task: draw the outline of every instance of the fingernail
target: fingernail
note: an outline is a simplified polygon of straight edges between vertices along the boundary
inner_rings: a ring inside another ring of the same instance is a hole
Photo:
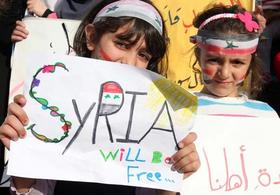
[[[29,120],[28,122],[28,120],[24,120],[24,126],[28,125]]]
[[[179,169],[181,170],[176,171],[179,173],[183,173],[183,170]]]
[[[165,159],[165,163],[168,164],[173,164],[173,159],[172,161],[171,157],[169,157]]]
[[[178,145],[179,149],[182,149],[184,146],[185,145],[181,142],[179,142]]]
[[[25,132],[21,134],[20,137],[21,139],[22,137],[22,139],[26,137],[26,133]]]
[[[14,141],[17,141],[19,139],[16,137],[11,139]]]

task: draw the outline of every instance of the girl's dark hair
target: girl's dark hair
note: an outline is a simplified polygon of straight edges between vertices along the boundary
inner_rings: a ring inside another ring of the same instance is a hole
[[[104,17],[99,21],[94,24],[95,29],[94,34],[94,38],[93,42],[98,43],[103,34],[109,32],[113,33],[117,31],[121,27],[127,24],[131,24],[129,29],[125,33],[121,34],[119,38],[125,40],[129,40],[132,46],[133,45],[138,42],[141,37],[144,37],[145,42],[147,47],[147,51],[151,54],[152,58],[149,62],[147,69],[162,74],[167,68],[162,64],[159,65],[167,50],[167,38],[165,26],[163,26],[163,36],[151,25],[145,21],[137,18],[131,17]],[[100,10],[107,5],[117,0],[109,0],[107,1],[103,1],[90,11],[86,17],[82,21],[78,29],[74,39],[74,49],[77,55],[85,57],[91,57],[91,52],[87,49],[86,42],[86,37],[84,29],[88,24],[92,23],[95,17]],[[142,0],[145,2],[153,5],[150,1],[146,0]],[[131,42],[132,38],[134,40]]]
[[[259,32],[248,32],[245,27],[244,23],[237,19],[227,18],[222,18],[217,20],[214,20],[205,25],[202,29],[205,30],[221,33],[233,33],[244,34],[256,36]],[[262,74],[263,76],[263,71],[261,65],[261,61],[255,52],[252,56],[251,63],[247,74],[251,73],[250,89],[247,89],[248,96],[254,97],[261,91],[263,83]],[[242,7],[238,5],[227,6],[220,4],[215,4],[213,7],[207,10],[196,16],[197,17],[193,20],[193,24],[197,29],[205,20],[214,15],[225,13],[244,13],[246,10]],[[195,55],[197,59],[199,59],[200,53],[200,49],[197,47],[195,47]],[[253,15],[253,20],[258,23],[257,19]]]

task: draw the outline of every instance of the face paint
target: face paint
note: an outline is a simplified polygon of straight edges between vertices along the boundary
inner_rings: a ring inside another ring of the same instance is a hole
[[[207,50],[209,52],[219,53],[223,55],[246,55],[251,54],[255,52],[259,41],[258,34],[237,34],[223,33],[219,33],[212,31],[204,30],[200,30],[197,35],[193,36],[190,37],[190,41],[198,46],[199,48]]]
[[[236,85],[239,85],[240,84],[245,80],[246,76],[245,74],[240,80],[236,82]]]
[[[100,49],[100,58],[107,61],[112,61],[111,57],[101,48]]]
[[[203,75],[202,73],[204,83],[206,84],[210,84],[211,83],[214,72],[215,71],[210,68],[204,68],[202,69]]]

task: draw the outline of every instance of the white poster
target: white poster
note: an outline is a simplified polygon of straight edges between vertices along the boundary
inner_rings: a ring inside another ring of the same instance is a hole
[[[171,166],[167,161],[177,150],[177,143],[187,135],[193,124],[194,115],[197,107],[197,98],[178,86],[159,75],[149,71],[122,64],[72,56],[65,56],[52,55],[44,56],[37,54],[30,56],[26,56],[28,62],[22,66],[26,68],[24,94],[27,98],[27,104],[24,108],[29,116],[30,121],[27,127],[27,137],[12,144],[8,169],[8,174],[24,177],[63,180],[94,182],[124,185],[139,186],[177,191],[181,188],[183,175],[171,170]]]
[[[280,136],[280,120],[276,118],[247,118],[208,116],[197,116],[195,124],[193,128],[197,133],[198,137],[196,144],[199,154],[201,162],[201,166],[199,170],[188,178],[184,180],[183,188],[180,193],[183,195],[201,194],[206,195],[226,195],[230,194],[239,195],[276,195],[280,194],[280,161],[279,152],[280,144],[279,140]]]

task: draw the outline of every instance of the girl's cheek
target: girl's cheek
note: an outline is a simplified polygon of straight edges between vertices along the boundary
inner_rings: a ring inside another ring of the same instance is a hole
[[[205,84],[210,84],[214,76],[215,72],[215,70],[213,68],[205,67],[203,69],[202,67],[202,72],[203,80]]]
[[[202,68],[202,70],[203,74],[207,75],[209,77],[213,77],[214,75],[215,70],[213,68],[209,67],[206,67]]]
[[[112,61],[112,58],[101,48],[100,47],[99,54],[100,58],[107,61]]]
[[[238,79],[237,77],[237,84],[238,84],[242,83],[245,79],[246,78],[246,74],[242,76],[241,75]]]

